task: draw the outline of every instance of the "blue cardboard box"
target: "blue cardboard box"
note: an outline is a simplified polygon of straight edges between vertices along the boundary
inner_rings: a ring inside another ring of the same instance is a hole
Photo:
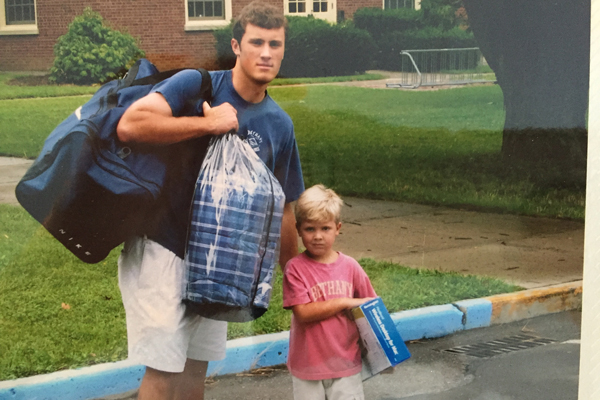
[[[363,366],[362,375],[363,381],[373,376],[408,359],[411,355],[399,333],[381,298],[379,297],[351,310],[361,337]]]

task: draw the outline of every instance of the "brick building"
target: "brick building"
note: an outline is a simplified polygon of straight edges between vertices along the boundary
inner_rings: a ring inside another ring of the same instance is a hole
[[[147,57],[161,70],[186,66],[213,68],[215,57],[213,30],[225,26],[250,0],[166,0],[162,1],[144,0],[0,0],[4,12],[0,12],[0,71],[45,71],[51,67],[53,60],[53,47],[59,36],[65,34],[69,23],[87,7],[99,12],[111,27],[127,32],[140,39],[140,46],[145,52]],[[291,15],[311,15],[334,22],[341,18],[350,18],[357,9],[363,7],[397,8],[402,7],[418,7],[419,0],[390,0],[262,0],[283,8],[285,13]]]

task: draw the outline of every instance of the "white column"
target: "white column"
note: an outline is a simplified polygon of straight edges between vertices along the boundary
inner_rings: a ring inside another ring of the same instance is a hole
[[[591,0],[591,34],[590,67],[589,113],[588,122],[588,149],[587,182],[585,226],[583,300],[582,330],[580,358],[579,391],[579,400],[595,400],[600,399],[600,0]]]

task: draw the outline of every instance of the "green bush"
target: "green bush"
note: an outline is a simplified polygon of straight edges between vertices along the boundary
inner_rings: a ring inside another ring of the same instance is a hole
[[[286,47],[286,54],[279,74],[283,77],[309,77],[347,75],[361,73],[370,68],[375,49],[375,44],[368,32],[354,27],[350,24],[331,25],[324,21],[310,17],[293,17],[288,19],[290,23]]]
[[[466,23],[463,16],[459,13],[457,11],[463,7],[463,0],[421,0],[422,19],[423,25],[439,28],[445,30],[449,30],[462,24]]]
[[[477,47],[477,43],[472,33],[463,30],[459,28],[455,28],[445,31],[439,28],[430,27],[426,27],[422,29],[400,32],[392,32],[381,37],[377,42],[379,52],[377,58],[378,68],[389,70],[399,70],[401,63],[400,51],[404,50],[425,49],[464,48]]]
[[[213,31],[213,35],[216,41],[215,45],[217,56],[217,64],[218,68],[223,70],[230,69],[234,66],[236,61],[236,57],[231,47],[231,40],[233,36],[232,25],[231,23],[226,27]]]
[[[59,83],[91,84],[104,82],[115,78],[132,66],[137,59],[144,56],[144,52],[138,48],[135,38],[128,34],[112,29],[104,24],[103,18],[89,7],[84,10],[82,15],[76,17],[69,26],[67,33],[59,38],[54,48],[55,59],[51,69],[50,80]]]
[[[376,8],[360,8],[354,14],[353,19],[356,27],[368,31],[375,40],[380,38],[390,32],[412,30],[417,29],[421,27],[421,11],[405,8],[389,10],[384,10]]]
[[[317,77],[351,75],[363,72],[371,67],[375,44],[368,32],[356,28],[351,24],[331,25],[325,21],[311,17],[294,17],[288,17],[289,28],[287,33],[285,55],[280,71],[280,77]],[[235,63],[235,58],[230,45],[232,35],[231,26],[213,32],[216,40],[217,62],[219,68],[230,69]]]

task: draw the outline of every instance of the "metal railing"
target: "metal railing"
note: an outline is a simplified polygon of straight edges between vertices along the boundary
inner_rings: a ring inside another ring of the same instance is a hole
[[[401,62],[400,77],[387,83],[386,87],[417,88],[421,86],[446,85],[456,85],[487,82],[496,82],[494,73],[490,72],[479,48],[439,49],[415,50],[400,51]]]

